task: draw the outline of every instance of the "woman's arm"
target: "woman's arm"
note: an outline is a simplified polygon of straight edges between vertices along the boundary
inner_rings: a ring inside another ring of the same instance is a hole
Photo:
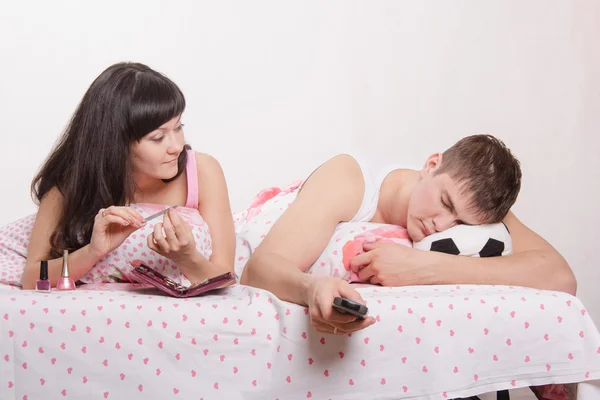
[[[62,211],[62,196],[57,188],[53,188],[42,198],[33,227],[28,248],[26,265],[23,272],[21,282],[23,289],[34,289],[36,282],[39,279],[40,261],[49,259],[51,251],[50,238],[56,227]],[[70,254],[68,259],[70,270],[69,270],[71,278],[76,281],[88,271],[92,268],[95,263],[99,260],[99,257],[91,251],[88,245]],[[55,286],[57,281],[61,277],[62,263],[62,257],[50,260],[48,264],[48,276],[52,286]]]
[[[212,255],[208,260],[196,249],[196,245],[190,225],[181,218],[174,209],[164,215],[163,222],[155,225],[153,234],[147,236],[147,245],[151,249],[175,262],[187,279],[194,283],[228,272],[234,272],[235,242],[235,234],[227,187],[223,172],[217,160],[206,154],[196,153],[196,159],[198,175],[198,211],[207,224],[210,232],[212,247]],[[162,232],[164,227],[164,236]]]
[[[204,269],[209,268],[211,276],[234,271],[235,243],[235,231],[226,181],[222,168],[216,159],[209,155],[196,152],[198,175],[198,185],[199,199],[198,210],[208,225],[210,231],[212,243],[212,254],[209,261],[211,265],[203,265]]]
[[[120,245],[132,232],[144,225],[144,219],[136,211],[128,207],[120,207],[112,206],[106,209],[101,209],[95,217],[91,241],[90,243],[73,252],[68,256],[69,270],[70,277],[75,281],[79,280],[85,274],[102,258],[109,252]],[[29,243],[26,263],[21,282],[24,289],[33,289],[39,277],[39,270],[40,261],[45,260],[51,257],[51,249],[50,238],[55,230],[61,217],[63,200],[61,193],[57,188],[52,188],[41,200]],[[55,286],[62,273],[62,257],[48,261],[48,277],[52,286]]]

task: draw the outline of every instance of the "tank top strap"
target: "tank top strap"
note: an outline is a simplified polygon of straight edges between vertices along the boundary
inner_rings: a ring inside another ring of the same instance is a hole
[[[187,150],[186,176],[187,182],[187,197],[185,207],[198,209],[198,179],[196,158],[195,151],[190,149],[191,150]]]

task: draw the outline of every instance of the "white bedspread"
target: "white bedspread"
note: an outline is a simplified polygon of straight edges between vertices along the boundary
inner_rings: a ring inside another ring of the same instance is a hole
[[[311,330],[305,308],[280,301],[268,292],[237,285],[210,296],[191,299],[176,299],[162,296],[149,289],[133,289],[131,285],[110,284],[101,289],[45,294],[26,291],[0,284],[0,398],[4,400],[53,398],[88,399],[268,399],[439,399],[460,397],[513,387],[600,379],[600,334],[577,298],[564,294],[521,288],[478,286],[442,286],[398,288],[364,287],[360,289],[378,323],[364,331],[345,337],[321,335]]]

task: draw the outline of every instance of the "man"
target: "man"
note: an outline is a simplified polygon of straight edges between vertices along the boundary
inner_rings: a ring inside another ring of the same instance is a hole
[[[320,332],[345,334],[368,327],[376,321],[371,317],[361,320],[334,311],[331,304],[336,295],[364,303],[358,292],[342,279],[312,275],[305,273],[326,247],[337,225],[341,222],[356,221],[395,224],[406,228],[413,241],[417,242],[435,232],[443,231],[457,224],[476,225],[503,221],[511,233],[514,254],[500,258],[469,258],[418,250],[394,244],[364,245],[367,252],[354,258],[350,267],[364,280],[386,286],[434,284],[495,284],[516,285],[563,291],[574,294],[576,289],[575,279],[566,261],[550,244],[523,224],[509,211],[516,200],[521,184],[520,164],[501,141],[489,135],[472,135],[461,140],[442,154],[430,155],[421,171],[393,167],[383,168],[378,175],[349,155],[337,156],[320,166],[301,186],[295,200],[276,222],[249,260],[241,277],[241,283],[269,290],[283,300],[308,306],[313,326]]]

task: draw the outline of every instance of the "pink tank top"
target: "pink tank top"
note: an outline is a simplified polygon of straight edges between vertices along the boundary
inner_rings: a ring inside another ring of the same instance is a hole
[[[197,165],[196,160],[195,151],[190,149],[191,150],[187,150],[186,176],[187,182],[187,197],[185,207],[197,209],[198,207],[198,186]]]

